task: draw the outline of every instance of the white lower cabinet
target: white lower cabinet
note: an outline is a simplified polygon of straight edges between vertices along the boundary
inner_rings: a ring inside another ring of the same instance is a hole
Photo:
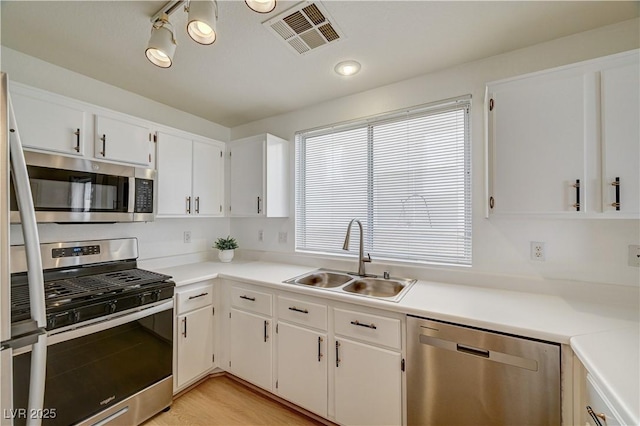
[[[227,282],[228,327],[225,331],[228,353],[228,368],[229,372],[286,400],[314,414],[343,425],[403,425],[404,349],[402,334],[403,315],[328,300],[323,298],[277,291],[246,283]]]
[[[270,391],[272,387],[272,353],[271,322],[270,318],[232,308],[230,314],[230,369],[233,374],[253,384]]]
[[[176,289],[176,300],[175,351],[174,394],[201,378],[213,368],[214,327],[213,318],[214,313],[213,302],[213,285],[209,282],[203,282]]]
[[[336,361],[334,372],[335,421],[340,424],[351,425],[402,425],[401,369],[402,359],[401,353],[353,341],[348,339],[336,338]]]
[[[335,363],[333,368],[334,386],[335,422],[347,425],[401,425],[403,416],[402,391],[403,362],[401,335],[401,320],[358,309],[333,308],[334,326]]]
[[[279,396],[323,417],[327,417],[327,395],[328,385],[327,362],[327,334],[285,323],[279,321],[277,337],[278,344],[277,359],[277,392]]]

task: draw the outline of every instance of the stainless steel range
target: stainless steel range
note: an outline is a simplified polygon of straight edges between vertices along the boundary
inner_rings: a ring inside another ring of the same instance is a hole
[[[44,288],[46,311],[47,352],[44,408],[38,414],[44,424],[58,425],[83,424],[139,424],[156,413],[170,406],[172,398],[173,304],[174,284],[168,276],[137,268],[137,239],[124,239],[40,244],[44,275]],[[28,327],[31,316],[26,256],[23,246],[11,246],[11,316],[12,328]],[[14,401],[11,415],[16,424],[25,423],[32,414],[27,408],[31,359],[30,347],[13,351]]]

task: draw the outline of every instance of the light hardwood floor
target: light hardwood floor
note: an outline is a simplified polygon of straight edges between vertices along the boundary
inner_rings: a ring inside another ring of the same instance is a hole
[[[321,424],[267,397],[228,377],[223,375],[206,380],[193,389],[174,400],[171,409],[167,412],[158,414],[142,426],[203,425],[321,425]]]

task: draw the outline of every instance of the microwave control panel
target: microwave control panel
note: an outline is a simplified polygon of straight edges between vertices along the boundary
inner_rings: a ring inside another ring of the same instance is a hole
[[[153,180],[136,178],[135,181],[135,201],[134,212],[139,213],[153,213]]]

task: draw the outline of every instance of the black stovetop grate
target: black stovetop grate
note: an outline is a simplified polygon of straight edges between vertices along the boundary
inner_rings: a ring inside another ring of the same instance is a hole
[[[45,282],[45,301],[47,306],[57,306],[75,299],[85,298],[106,293],[120,293],[132,289],[136,289],[146,285],[165,281],[171,278],[170,276],[140,269],[130,269],[85,276],[75,277]],[[12,310],[24,309],[29,307],[29,296],[28,285],[12,287]]]

